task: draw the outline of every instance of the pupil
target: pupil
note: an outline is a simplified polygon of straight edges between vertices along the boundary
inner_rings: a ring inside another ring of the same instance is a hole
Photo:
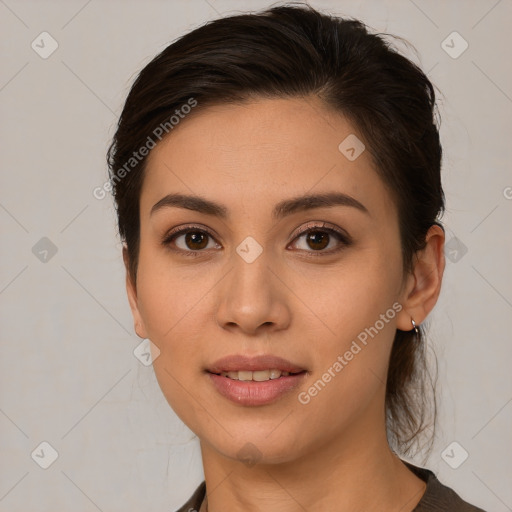
[[[309,233],[308,238],[308,242],[311,248],[316,249],[321,249],[325,248],[328,244],[328,240],[329,234],[318,231]],[[202,233],[196,232],[186,234],[186,241],[187,245],[191,244],[196,246],[190,248],[199,249],[204,248],[207,244],[207,237]]]
[[[204,248],[207,244],[208,243],[204,243],[207,239],[205,235],[201,233],[195,232],[191,232],[193,233],[187,233],[186,236],[186,242],[190,249],[191,248],[196,249],[200,249]],[[190,247],[189,243],[190,244],[196,244],[196,246]],[[201,246],[197,247],[197,245],[198,244]],[[202,244],[201,245],[201,241],[203,242]]]
[[[308,243],[312,241],[313,245],[317,245],[317,246],[313,246],[310,244],[311,248],[316,249],[321,249],[325,248],[328,244],[328,236],[330,236],[326,233],[318,232],[311,232],[308,237]],[[322,243],[321,238],[322,240],[327,243]],[[319,247],[318,244],[320,245]]]

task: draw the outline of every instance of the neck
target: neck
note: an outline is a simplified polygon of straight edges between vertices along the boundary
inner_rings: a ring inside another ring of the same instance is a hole
[[[223,510],[243,510],[249,512],[264,510],[279,512],[295,512],[300,509],[315,512],[330,510],[345,512],[360,510],[375,512],[385,510],[405,512],[412,512],[426,490],[426,484],[409,470],[390,449],[385,434],[385,428],[376,432],[375,423],[367,423],[367,428],[359,426],[351,432],[343,432],[342,436],[311,447],[298,458],[278,464],[265,463],[248,466],[237,460],[225,457],[204,442],[200,443],[207,491],[207,512],[219,512]]]

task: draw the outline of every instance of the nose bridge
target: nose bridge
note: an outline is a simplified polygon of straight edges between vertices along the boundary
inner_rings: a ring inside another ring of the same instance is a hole
[[[234,297],[241,305],[245,303],[261,308],[263,304],[267,303],[271,301],[271,281],[269,267],[269,250],[264,248],[256,239],[251,236],[247,236],[235,249],[232,259],[232,263],[234,267],[231,278],[230,288],[234,293]]]
[[[245,331],[254,333],[261,325],[267,325],[271,324],[280,328],[287,323],[287,308],[280,293],[276,293],[275,283],[269,259],[270,250],[266,249],[253,237],[247,236],[236,246],[232,256],[231,263],[232,269],[228,276],[228,280],[222,288],[221,295],[216,313],[218,325],[224,326],[236,324]]]
[[[261,257],[264,251],[263,247],[254,237],[250,236],[246,236],[235,249],[236,254],[248,265],[250,265],[257,261],[258,259],[262,260],[266,260],[266,257],[262,258]]]

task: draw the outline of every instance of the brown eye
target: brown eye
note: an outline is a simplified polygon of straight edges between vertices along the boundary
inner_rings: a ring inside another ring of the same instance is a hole
[[[206,231],[201,229],[188,227],[173,231],[166,236],[165,237],[162,242],[164,246],[167,246],[174,251],[179,251],[185,255],[197,255],[206,249],[220,247],[218,244],[214,243],[213,235]]]
[[[329,240],[330,235],[328,233],[320,231],[311,231],[306,234],[306,242],[312,249],[317,250],[321,250],[328,246]]]
[[[336,229],[322,226],[314,226],[305,230],[296,237],[296,241],[302,241],[302,243],[296,243],[299,249],[303,250],[310,253],[330,254],[342,249],[347,246],[351,245],[352,241],[348,235]]]
[[[194,250],[199,250],[203,249],[207,246],[208,242],[209,235],[203,232],[196,231],[192,231],[185,234],[184,242],[187,248]]]
[[[319,226],[309,226],[296,236],[294,245],[298,245],[298,249],[316,256],[327,255],[335,253],[352,244],[352,239],[348,234],[340,230],[334,228],[326,227],[326,222]],[[200,256],[202,252],[206,252],[206,249],[221,248],[212,234],[204,229],[199,229],[193,226],[174,230],[167,234],[162,241],[162,244],[175,252],[179,252],[185,256]]]

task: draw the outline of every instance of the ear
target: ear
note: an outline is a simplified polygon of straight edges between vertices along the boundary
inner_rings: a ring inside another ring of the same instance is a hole
[[[148,337],[146,329],[141,315],[138,306],[136,287],[136,283],[134,283],[131,277],[130,272],[129,257],[126,245],[123,245],[123,260],[125,265],[126,275],[126,288],[128,299],[134,322],[134,330],[139,337],[144,339]]]
[[[445,234],[443,228],[438,225],[432,225],[427,233],[426,238],[426,247],[416,253],[413,271],[408,277],[403,292],[401,303],[403,307],[397,317],[397,328],[404,331],[409,331],[413,329],[411,318],[418,326],[422,323],[434,307],[439,297],[445,265],[444,245],[445,241]]]

